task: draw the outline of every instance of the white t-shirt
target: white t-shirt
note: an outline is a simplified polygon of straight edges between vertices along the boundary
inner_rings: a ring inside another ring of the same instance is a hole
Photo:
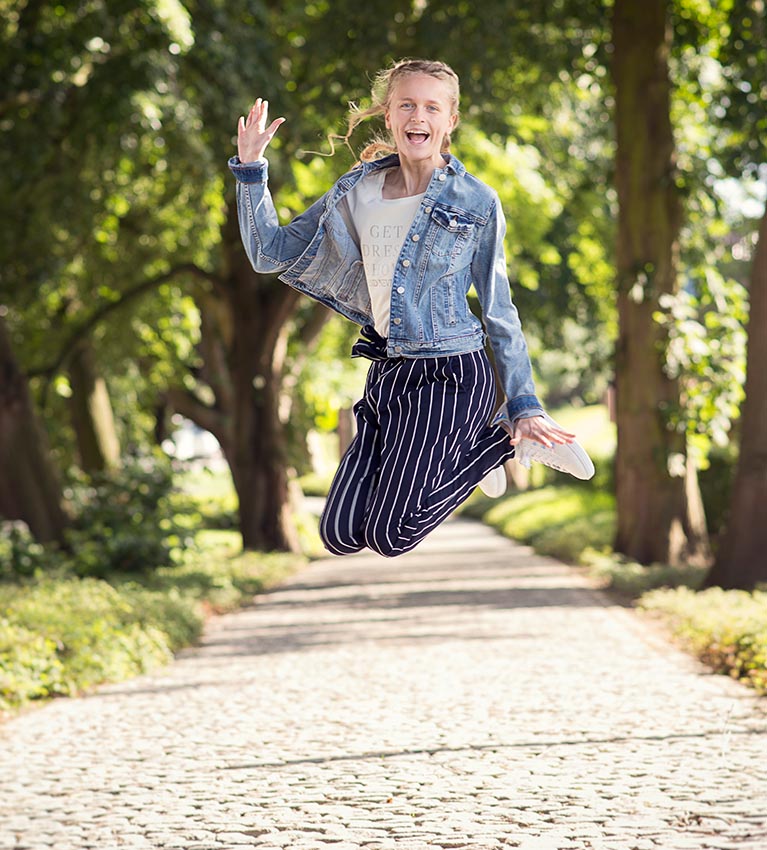
[[[406,236],[425,193],[398,199],[384,199],[381,194],[387,170],[381,169],[361,179],[347,195],[349,211],[358,235],[365,273],[370,295],[375,328],[381,336],[387,337],[389,333],[392,278],[397,260]]]

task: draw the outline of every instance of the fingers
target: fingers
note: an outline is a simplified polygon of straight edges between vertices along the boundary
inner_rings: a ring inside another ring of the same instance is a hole
[[[238,132],[243,132],[254,128],[255,132],[267,135],[271,138],[279,127],[286,119],[283,117],[275,119],[266,129],[266,123],[268,115],[268,109],[269,101],[261,98],[257,98],[248,113],[247,117],[240,117],[238,125]]]
[[[270,139],[272,138],[281,124],[287,120],[283,117],[281,117],[274,120],[270,125],[266,132]]]
[[[258,126],[262,109],[262,98],[257,98],[251,107],[245,121],[245,125],[246,129],[250,129],[253,125]]]
[[[540,443],[549,448],[556,444],[563,445],[573,442],[576,438],[574,434],[547,420],[542,417],[531,417],[518,420],[515,424],[513,433],[510,440],[512,445],[517,445],[521,439],[529,439]]]
[[[255,116],[255,125],[259,132],[263,133],[265,128],[266,119],[268,112],[268,101],[259,99],[257,99],[258,108],[256,109]]]
[[[238,129],[246,130],[251,128],[255,124],[257,128],[260,122],[261,125],[260,129],[262,133],[265,121],[266,111],[268,108],[268,101],[263,101],[258,97],[251,107],[246,117],[240,116],[238,123]]]

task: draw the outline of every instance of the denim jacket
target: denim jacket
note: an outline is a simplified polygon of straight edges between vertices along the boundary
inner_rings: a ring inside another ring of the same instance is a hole
[[[467,294],[472,285],[476,289],[511,420],[544,413],[536,396],[528,352],[517,311],[511,299],[503,242],[506,225],[497,193],[466,171],[461,161],[447,154],[445,168],[435,170],[398,257],[392,284],[390,329],[387,346],[387,356],[410,358],[463,354],[484,348],[484,328],[468,307]],[[281,280],[362,326],[374,324],[360,248],[351,232],[344,197],[363,176],[377,169],[397,166],[400,160],[396,154],[359,165],[341,177],[328,192],[288,224],[280,226],[268,187],[268,162],[241,163],[235,156],[228,163],[237,180],[238,217],[242,239],[252,266],[258,273],[278,273]]]

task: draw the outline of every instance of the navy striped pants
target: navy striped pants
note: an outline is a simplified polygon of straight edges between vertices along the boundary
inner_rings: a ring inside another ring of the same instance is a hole
[[[495,408],[496,390],[492,368],[484,350],[453,356],[393,360],[385,356],[385,341],[367,327],[363,339],[355,345],[352,353],[372,359],[363,397],[354,407],[358,430],[336,473],[320,523],[320,534],[327,549],[334,554],[351,554],[367,547],[389,558],[411,550],[459,506],[488,472],[515,455],[506,431],[500,426],[487,426]]]

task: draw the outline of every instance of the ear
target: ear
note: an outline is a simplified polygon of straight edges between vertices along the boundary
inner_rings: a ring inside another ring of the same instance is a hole
[[[390,116],[390,112],[387,108],[384,113],[385,120],[385,124],[386,128],[390,130],[391,128]]]

